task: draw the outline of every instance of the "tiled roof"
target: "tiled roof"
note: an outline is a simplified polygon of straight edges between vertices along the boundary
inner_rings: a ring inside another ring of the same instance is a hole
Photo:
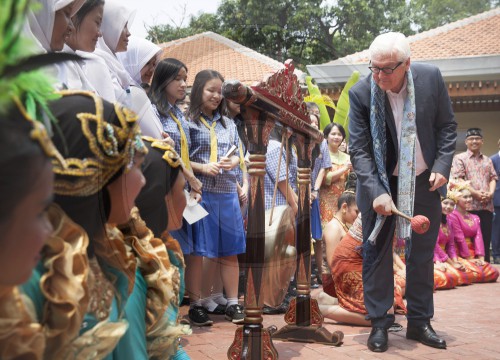
[[[192,36],[164,43],[159,45],[163,48],[162,58],[170,57],[175,58],[185,63],[188,69],[188,78],[187,83],[188,87],[192,86],[195,75],[200,71],[206,69],[211,69],[216,70],[222,74],[225,79],[237,79],[246,84],[249,85],[257,81],[261,81],[266,74],[273,73],[277,70],[283,68],[283,64],[229,39],[212,32],[206,32]]]
[[[427,60],[489,55],[500,55],[500,8],[496,8],[480,14],[467,18],[424,32],[408,37],[410,43],[412,55],[411,56],[412,60]],[[368,50],[364,50],[330,62],[330,64],[349,64],[364,63],[368,62]]]

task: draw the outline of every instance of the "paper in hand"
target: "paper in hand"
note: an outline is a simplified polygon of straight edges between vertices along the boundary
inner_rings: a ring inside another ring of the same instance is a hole
[[[225,157],[229,157],[228,158],[233,155],[234,155],[235,151],[236,153],[237,147],[233,144],[226,154],[225,153]]]
[[[187,205],[183,213],[184,219],[191,225],[196,222],[208,215],[208,213],[195,199],[191,198],[189,192],[184,190],[187,201]]]

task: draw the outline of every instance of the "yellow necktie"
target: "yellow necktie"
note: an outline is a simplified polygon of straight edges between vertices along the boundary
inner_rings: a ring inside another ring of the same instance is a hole
[[[169,113],[170,116],[174,121],[177,125],[180,133],[181,145],[181,158],[184,164],[187,169],[191,170],[191,168],[189,156],[189,152],[187,138],[180,121],[173,113],[171,110]]]
[[[211,126],[210,126],[204,118],[204,117],[200,115],[200,119],[201,121],[206,127],[210,132],[210,157],[209,162],[217,162],[218,144],[217,136],[215,131],[215,127],[217,123],[216,121],[213,122]]]
[[[241,139],[239,145],[240,164],[240,169],[245,173],[247,172],[244,156],[242,144]]]

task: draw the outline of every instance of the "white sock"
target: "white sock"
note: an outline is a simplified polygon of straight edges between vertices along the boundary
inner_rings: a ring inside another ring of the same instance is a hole
[[[207,310],[211,312],[215,310],[215,309],[218,305],[215,301],[214,302],[210,296],[209,298],[205,298],[201,300],[201,302],[202,306],[206,308]]]
[[[216,303],[220,305],[227,305],[228,301],[227,300],[223,295],[222,293],[214,293],[211,297],[212,300]]]
[[[238,298],[227,298],[227,305],[228,307],[232,305],[237,305],[238,303]]]
[[[202,306],[201,301],[201,299],[197,299],[199,300],[193,301],[190,303],[190,309],[194,308],[196,306]]]

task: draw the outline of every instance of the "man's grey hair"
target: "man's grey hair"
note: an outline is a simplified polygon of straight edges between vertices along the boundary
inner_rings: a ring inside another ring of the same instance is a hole
[[[389,32],[380,35],[376,37],[370,46],[369,51],[369,55],[370,61],[375,58],[379,59],[383,57],[395,56],[397,61],[404,61],[410,58],[411,53],[410,46],[409,42],[404,34],[397,32]]]

